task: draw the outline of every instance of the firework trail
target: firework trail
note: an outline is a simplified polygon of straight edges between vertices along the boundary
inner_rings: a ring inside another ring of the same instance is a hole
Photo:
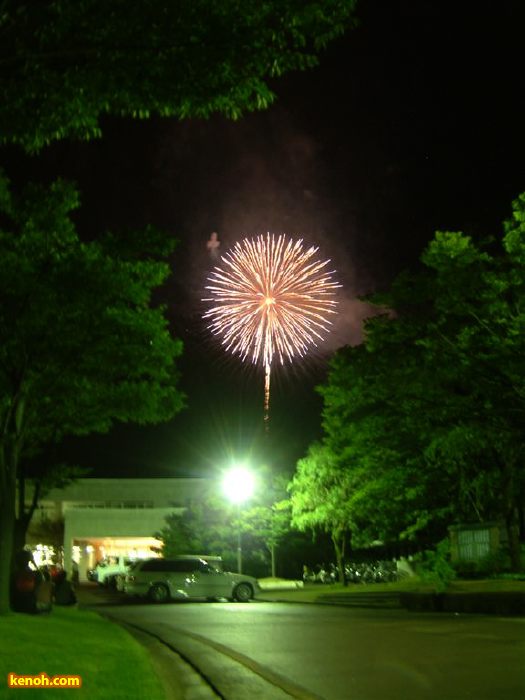
[[[332,279],[333,271],[326,270],[329,260],[320,261],[315,256],[319,248],[313,246],[304,250],[302,239],[295,241],[285,235],[274,236],[269,234],[243,239],[221,258],[222,267],[216,266],[209,276],[206,288],[211,295],[203,300],[211,305],[202,318],[210,321],[208,328],[222,339],[222,344],[226,350],[256,364],[261,363],[265,371],[264,415],[267,422],[269,414],[270,381],[271,367],[276,357],[282,363],[305,355],[310,347],[318,344],[329,330],[331,323],[326,317],[335,313],[335,291],[340,285]]]

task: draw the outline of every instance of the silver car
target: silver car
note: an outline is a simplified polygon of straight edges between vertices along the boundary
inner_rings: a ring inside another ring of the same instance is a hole
[[[253,598],[260,589],[256,579],[247,575],[221,571],[200,557],[181,556],[168,559],[157,558],[138,561],[126,577],[123,588],[126,594],[147,598],[154,602],[164,602],[174,599],[186,599],[201,598],[209,600],[225,599],[246,602]]]

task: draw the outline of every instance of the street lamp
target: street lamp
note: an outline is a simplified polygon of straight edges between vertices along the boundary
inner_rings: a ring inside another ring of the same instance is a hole
[[[226,471],[223,476],[222,485],[223,492],[228,500],[237,506],[239,520],[237,538],[237,567],[238,573],[242,573],[242,545],[241,532],[240,513],[241,505],[251,497],[255,487],[255,478],[252,472],[243,466],[235,466]]]

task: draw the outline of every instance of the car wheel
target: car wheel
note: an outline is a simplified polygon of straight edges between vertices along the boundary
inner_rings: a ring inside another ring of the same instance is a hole
[[[248,602],[253,596],[253,589],[249,584],[245,583],[241,583],[236,586],[234,593],[234,599],[239,602]]]
[[[149,598],[152,602],[159,603],[166,602],[169,598],[169,590],[165,585],[161,584],[154,584],[149,591]]]

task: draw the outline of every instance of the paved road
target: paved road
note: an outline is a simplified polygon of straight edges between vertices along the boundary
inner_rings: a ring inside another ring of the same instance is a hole
[[[119,619],[152,631],[180,650],[212,680],[222,695],[230,700],[289,698],[336,700],[507,700],[525,697],[525,619],[467,615],[417,614],[394,610],[374,611],[303,604],[253,602],[247,605],[227,603],[175,603],[157,606],[152,605],[104,606],[103,611]]]

